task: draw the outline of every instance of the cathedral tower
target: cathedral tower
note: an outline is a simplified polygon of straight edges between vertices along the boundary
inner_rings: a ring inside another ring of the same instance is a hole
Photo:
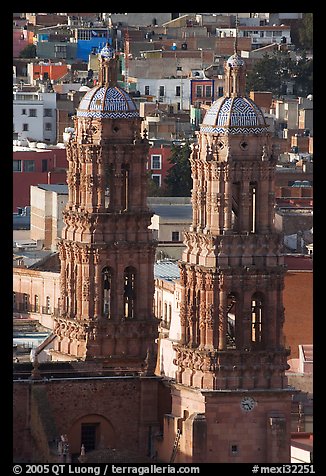
[[[225,63],[225,93],[207,111],[190,156],[193,184],[192,196],[193,214],[192,224],[189,231],[185,233],[185,249],[179,263],[180,273],[179,289],[181,338],[175,345],[176,382],[172,387],[172,413],[165,417],[163,441],[159,448],[160,457],[166,461],[172,451],[173,443],[177,436],[179,449],[175,461],[180,463],[201,462],[228,463],[245,462],[259,463],[290,462],[290,428],[291,396],[286,377],[288,351],[284,348],[283,331],[284,311],[282,297],[285,270],[281,248],[281,237],[274,229],[274,177],[276,160],[263,114],[257,105],[245,95],[245,63],[236,51]]]
[[[155,246],[149,226],[152,214],[147,205],[147,183],[146,162],[149,145],[146,137],[140,137],[140,118],[135,104],[126,92],[117,85],[118,59],[111,47],[105,46],[99,54],[99,83],[86,93],[80,103],[75,119],[75,134],[67,144],[68,172],[68,200],[64,213],[64,227],[59,245],[61,268],[61,281],[60,316],[55,319],[55,330],[56,337],[54,353],[56,359],[72,358],[99,360],[108,368],[152,373],[154,364],[153,345],[157,331],[157,324],[153,314],[153,303],[154,287],[153,270]]]

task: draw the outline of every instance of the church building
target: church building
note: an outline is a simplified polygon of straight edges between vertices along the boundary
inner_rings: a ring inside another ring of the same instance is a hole
[[[57,449],[66,446],[65,458],[84,457],[100,450],[108,459],[104,462],[247,463],[290,463],[291,403],[293,388],[288,387],[286,376],[288,351],[285,347],[283,335],[284,311],[282,296],[285,270],[281,247],[281,237],[274,229],[274,177],[276,160],[263,114],[257,105],[245,95],[245,64],[236,51],[225,63],[225,93],[207,111],[190,156],[193,184],[192,199],[193,215],[191,227],[185,234],[185,249],[179,264],[180,277],[176,285],[175,298],[178,302],[179,336],[162,348],[154,308],[154,264],[156,243],[149,228],[152,213],[147,204],[147,181],[146,160],[149,146],[146,134],[141,135],[141,119],[132,98],[117,84],[117,58],[113,49],[106,45],[99,54],[100,67],[98,84],[84,95],[75,118],[75,132],[67,144],[68,170],[68,202],[63,213],[64,227],[58,249],[60,264],[59,312],[53,316],[53,330],[47,351],[51,362],[38,362],[37,350],[32,367],[17,363],[14,368],[14,459],[40,463],[60,461],[64,454]],[[176,370],[170,374],[161,371],[161,363],[172,359]]]

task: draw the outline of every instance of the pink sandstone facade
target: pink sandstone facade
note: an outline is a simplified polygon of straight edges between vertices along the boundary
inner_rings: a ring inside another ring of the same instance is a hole
[[[14,390],[17,412],[14,423],[15,459],[24,457],[35,462],[58,461],[52,446],[58,435],[67,435],[71,455],[78,456],[81,445],[87,443],[87,451],[103,448],[135,448],[144,461],[150,456],[159,462],[194,463],[290,463],[291,411],[292,388],[288,387],[286,377],[288,350],[284,345],[284,316],[283,297],[285,269],[280,236],[274,229],[274,188],[275,158],[262,112],[244,93],[245,64],[236,51],[226,62],[225,96],[218,99],[207,112],[190,157],[193,180],[193,221],[185,237],[185,249],[179,263],[180,339],[173,343],[176,370],[175,381],[155,375],[158,331],[153,309],[154,281],[153,272],[155,244],[148,229],[151,215],[146,202],[146,158],[149,146],[146,136],[140,137],[140,119],[133,103],[125,92],[116,86],[116,58],[108,46],[100,54],[99,84],[86,93],[80,104],[75,121],[76,134],[67,145],[69,198],[64,214],[65,225],[59,245],[60,273],[57,315],[53,315],[52,362],[40,364],[36,354],[29,380],[17,378],[31,371],[16,364]]]

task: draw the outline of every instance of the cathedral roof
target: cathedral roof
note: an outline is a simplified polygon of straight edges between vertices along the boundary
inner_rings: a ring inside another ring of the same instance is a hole
[[[249,97],[237,96],[235,97],[221,97],[215,101],[207,112],[200,127],[201,132],[229,134],[257,134],[266,132],[267,126],[264,116],[261,110]]]
[[[117,86],[97,85],[84,95],[79,105],[77,112],[77,117],[108,118],[129,118],[140,117],[136,105],[128,93],[121,88]]]

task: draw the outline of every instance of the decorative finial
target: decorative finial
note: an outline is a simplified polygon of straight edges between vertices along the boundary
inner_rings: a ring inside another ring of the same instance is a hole
[[[238,14],[237,12],[236,17],[235,23],[236,29],[234,45],[234,54],[237,54],[238,40],[238,27],[239,23]]]

